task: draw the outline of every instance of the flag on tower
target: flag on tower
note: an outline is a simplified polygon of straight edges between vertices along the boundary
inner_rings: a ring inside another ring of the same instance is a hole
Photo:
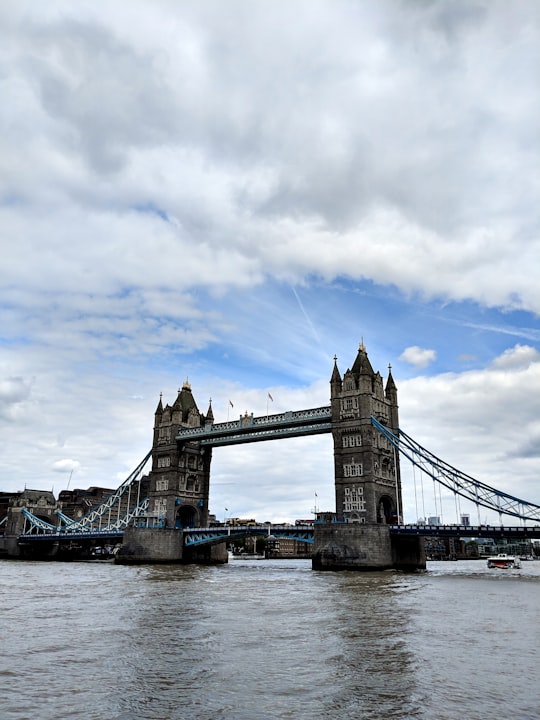
[[[229,403],[231,407],[234,407],[233,403],[231,403],[233,402],[229,400]]]
[[[273,398],[269,392],[268,394],[268,398],[273,402]]]

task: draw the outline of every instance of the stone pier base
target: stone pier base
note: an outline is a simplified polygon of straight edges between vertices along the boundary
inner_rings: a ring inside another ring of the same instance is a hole
[[[0,538],[0,558],[6,557],[11,558],[21,558],[21,550],[18,545],[18,536],[14,535],[8,535]]]
[[[344,523],[326,523],[314,525],[314,549],[312,559],[312,568],[318,570],[347,570],[370,571],[392,569],[412,571],[425,569],[426,564],[422,538],[414,538],[391,537],[389,527],[381,524],[375,525]]]
[[[142,528],[129,527],[124,531],[123,543],[115,560],[117,564],[138,564],[181,563],[219,564],[228,562],[228,556],[225,543],[197,548],[189,549],[183,548],[183,540],[182,533],[174,529]]]

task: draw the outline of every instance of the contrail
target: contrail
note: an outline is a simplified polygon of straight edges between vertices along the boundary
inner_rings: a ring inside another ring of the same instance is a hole
[[[297,292],[293,285],[291,287],[292,291],[296,299],[300,309],[305,318],[305,319],[311,330],[318,344],[321,345],[321,341],[319,336],[310,318],[307,313]]]

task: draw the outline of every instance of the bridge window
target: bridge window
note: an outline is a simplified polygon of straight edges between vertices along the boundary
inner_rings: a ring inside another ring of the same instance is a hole
[[[194,456],[193,455],[189,455],[191,456],[188,456],[188,468],[193,469],[196,467],[196,460]]]
[[[156,491],[164,491],[168,490],[168,479],[157,479],[156,482]]]
[[[355,397],[351,397],[342,399],[341,404],[341,412],[342,416],[357,416],[358,410],[358,399]]]
[[[167,501],[166,498],[156,498],[154,502],[154,508],[156,513],[159,514],[166,514],[167,505]]]
[[[362,464],[347,464],[343,466],[344,476],[347,477],[354,477],[363,475],[363,468]]]
[[[171,463],[170,456],[161,456],[163,457],[158,457],[157,463],[157,467],[160,468],[170,467]]]
[[[359,447],[362,445],[361,434],[355,435],[343,435],[342,442],[344,448],[349,447]]]
[[[349,487],[344,488],[344,495],[343,512],[366,512],[365,501],[363,496],[364,488],[354,485]]]
[[[158,442],[160,443],[164,443],[169,442],[170,438],[170,428],[166,427],[167,428],[161,428],[159,429],[158,438]]]
[[[199,490],[199,483],[195,475],[191,475],[187,477],[186,486],[186,490],[192,492],[198,492]]]

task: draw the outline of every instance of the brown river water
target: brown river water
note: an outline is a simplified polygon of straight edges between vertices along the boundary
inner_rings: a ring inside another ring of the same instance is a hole
[[[426,574],[312,572],[309,561],[235,560],[223,567],[161,566],[132,567],[95,563],[0,562],[0,719],[8,720],[73,718],[79,720],[195,720],[354,719],[489,720],[496,718],[531,720],[540,718],[540,561],[523,562],[521,570],[488,570],[484,561],[429,563]]]

